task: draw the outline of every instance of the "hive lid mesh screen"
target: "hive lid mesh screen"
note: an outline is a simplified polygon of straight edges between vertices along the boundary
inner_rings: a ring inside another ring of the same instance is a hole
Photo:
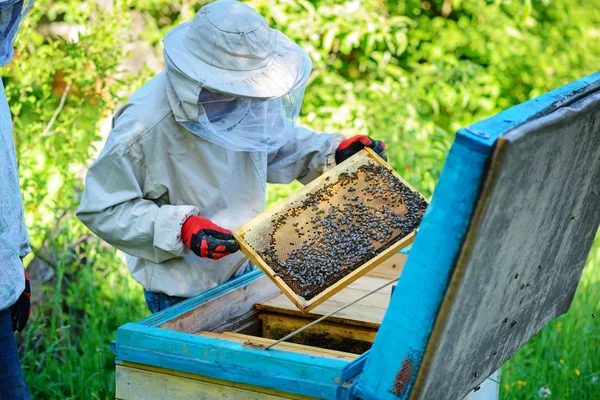
[[[321,177],[316,185],[311,185],[310,190],[298,193],[274,207],[274,211],[265,212],[240,229],[242,238],[260,257],[290,288],[294,293],[306,300],[311,299],[404,237],[412,233],[419,225],[427,202],[418,192],[414,191],[379,161],[362,152]]]

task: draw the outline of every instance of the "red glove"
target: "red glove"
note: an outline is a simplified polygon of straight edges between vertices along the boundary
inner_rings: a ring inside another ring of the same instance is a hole
[[[357,135],[342,141],[338,148],[335,155],[336,164],[339,164],[366,147],[370,147],[380,156],[387,161],[387,157],[384,151],[386,145],[381,141],[372,139],[365,135]]]
[[[181,237],[186,246],[196,254],[201,257],[217,260],[239,250],[239,245],[233,238],[231,231],[220,227],[216,225],[206,218],[199,216],[192,216],[187,219],[182,226]]]
[[[16,329],[17,331],[22,332],[26,325],[28,321],[31,311],[31,292],[29,278],[25,270],[24,269],[25,283],[25,288],[15,304],[10,307],[11,317],[12,321],[12,325],[13,333]]]

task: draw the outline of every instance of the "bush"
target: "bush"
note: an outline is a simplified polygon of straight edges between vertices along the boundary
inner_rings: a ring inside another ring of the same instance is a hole
[[[388,143],[390,163],[427,196],[432,194],[455,130],[595,71],[600,63],[600,3],[593,0],[404,0],[396,1],[254,0],[249,3],[309,52],[314,65],[302,112],[302,123],[324,131],[341,131],[347,134],[367,133]],[[145,315],[140,287],[132,282],[117,254],[80,239],[87,231],[73,216],[82,183],[82,174],[100,142],[99,127],[131,90],[150,77],[151,71],[119,71],[119,65],[127,56],[122,49],[132,36],[131,11],[140,12],[146,24],[142,38],[159,51],[162,37],[173,26],[192,17],[202,4],[161,0],[115,0],[103,8],[96,3],[65,0],[38,0],[19,37],[15,62],[3,70],[13,118],[27,222],[35,250],[46,255],[57,271],[56,283],[45,289],[49,299],[27,331],[27,352],[23,361],[34,398],[79,398],[114,397],[113,370],[108,345],[117,326]],[[269,187],[269,205],[297,189],[298,185]],[[51,27],[75,27],[78,33],[66,38],[44,34]],[[598,292],[577,298],[598,302]]]

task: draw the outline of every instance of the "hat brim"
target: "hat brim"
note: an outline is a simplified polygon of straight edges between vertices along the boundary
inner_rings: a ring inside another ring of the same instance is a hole
[[[272,98],[281,97],[300,84],[306,81],[313,65],[307,54],[295,43],[279,31],[275,31],[278,36],[278,48],[276,53],[267,65],[258,69],[247,71],[236,71],[215,67],[199,59],[190,52],[184,44],[191,22],[186,22],[171,30],[163,39],[165,56],[185,75],[209,89],[220,92],[239,96],[259,98]]]

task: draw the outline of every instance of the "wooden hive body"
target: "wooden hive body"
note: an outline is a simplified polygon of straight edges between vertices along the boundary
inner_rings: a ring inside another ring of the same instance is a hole
[[[266,337],[303,325],[326,310],[317,308],[307,315],[294,313],[294,307],[261,271],[254,271],[137,323],[126,324],[118,330],[114,347],[117,363],[117,397],[122,398],[282,398],[371,399],[459,399],[483,392],[491,382],[485,378],[495,371],[550,320],[567,311],[600,221],[600,72],[532,100],[458,132],[430,204],[396,286],[386,308],[377,301],[356,306],[357,313],[337,316],[313,334],[336,336],[341,343],[346,338],[373,344],[369,351],[352,347],[331,349],[332,345],[290,343],[262,351],[273,339]],[[360,279],[391,279],[403,261],[398,257],[370,272],[380,276]],[[330,300],[344,302],[360,294],[341,291]],[[151,394],[146,387],[154,380],[165,383]],[[359,280],[347,289],[366,290],[367,285]]]

